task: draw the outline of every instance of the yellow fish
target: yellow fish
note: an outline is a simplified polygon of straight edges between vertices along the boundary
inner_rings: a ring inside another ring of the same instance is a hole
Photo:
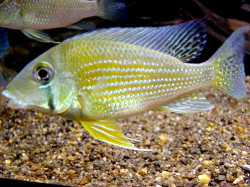
[[[207,61],[201,64],[191,64],[183,63],[193,59],[200,54],[206,42],[206,32],[199,21],[193,21],[178,25],[155,28],[115,28],[99,30],[83,34],[67,40],[46,52],[28,64],[7,87],[2,93],[9,101],[8,106],[14,108],[34,109],[47,113],[57,115],[80,122],[85,129],[98,140],[129,149],[147,151],[135,147],[118,126],[116,120],[144,112],[148,110],[159,109],[165,111],[181,113],[194,113],[208,110],[213,108],[199,89],[214,87],[238,99],[247,97],[246,86],[244,80],[245,76],[243,60],[244,56],[245,33],[250,27],[243,27],[234,32],[217,52]]]

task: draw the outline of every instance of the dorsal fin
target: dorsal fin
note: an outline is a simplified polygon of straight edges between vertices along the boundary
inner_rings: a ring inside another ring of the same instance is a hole
[[[202,26],[202,21],[192,21],[174,26],[152,27],[126,28],[118,28],[104,29],[98,30],[74,37],[73,39],[80,40],[105,40],[122,42],[140,46],[151,49],[168,54],[177,58],[185,62],[189,61],[199,56],[206,42],[206,34],[205,30]]]

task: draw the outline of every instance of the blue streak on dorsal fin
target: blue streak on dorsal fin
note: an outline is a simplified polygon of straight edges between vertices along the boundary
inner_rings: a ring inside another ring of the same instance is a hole
[[[196,20],[173,26],[153,27],[126,28],[116,28],[102,29],[80,35],[79,35],[71,39],[82,40],[106,40],[127,43],[151,49],[168,54],[181,60],[184,62],[190,61],[200,55],[205,45],[206,41],[206,32],[202,24],[205,21]]]
[[[8,30],[4,28],[0,28],[0,58],[2,58],[8,49],[9,48],[8,35],[7,37],[8,33]]]

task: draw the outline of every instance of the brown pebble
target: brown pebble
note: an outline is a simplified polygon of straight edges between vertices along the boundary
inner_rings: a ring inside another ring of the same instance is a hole
[[[71,155],[67,157],[69,159],[67,160],[73,161],[75,158]]]
[[[147,174],[148,173],[148,169],[146,168],[142,168],[138,170],[137,173],[143,176]]]
[[[34,172],[38,171],[39,169],[39,167],[35,166],[30,169],[30,170]]]
[[[242,175],[240,176],[232,182],[234,183],[232,184],[237,184],[243,181],[244,181],[244,177]]]
[[[194,177],[196,176],[191,173],[187,173],[189,174],[185,174],[184,177],[188,179],[191,179],[196,178]]]
[[[167,171],[163,171],[161,174],[162,178],[165,179],[169,178],[171,175],[171,173]]]
[[[165,144],[168,140],[168,138],[166,134],[160,134],[159,137],[160,142],[163,144]]]
[[[68,174],[70,178],[74,178],[75,177],[75,173],[76,173],[74,170],[70,170],[69,169]]]
[[[78,182],[79,185],[85,185],[89,183],[89,180],[86,178],[82,178],[84,179],[79,179]]]
[[[202,163],[203,167],[204,166],[210,167],[211,166],[213,162],[210,160],[204,160]]]

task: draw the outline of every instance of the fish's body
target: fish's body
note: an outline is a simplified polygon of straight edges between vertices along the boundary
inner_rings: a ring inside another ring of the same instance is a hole
[[[244,27],[237,30],[209,60],[201,64],[189,64],[183,63],[197,57],[202,50],[206,41],[206,34],[199,20],[183,24],[158,28],[125,28],[103,29],[74,37],[51,49],[30,63],[7,87],[3,95],[10,99],[8,105],[13,108],[37,109],[46,113],[59,115],[80,122],[91,135],[102,141],[130,149],[139,150],[145,150],[136,148],[122,132],[115,120],[154,109],[180,113],[191,113],[204,111],[214,108],[203,95],[201,90],[210,87],[214,87],[221,90],[238,99],[247,97],[246,86],[244,80],[245,75],[243,62],[245,41],[244,34],[250,27]]]
[[[178,96],[199,88],[204,88],[205,85],[209,86],[213,77],[213,72],[211,67],[205,64],[198,65],[194,64],[185,64],[178,59],[167,54],[138,46],[120,42],[114,43],[115,42],[93,40],[81,41],[78,37],[61,45],[62,54],[64,59],[61,61],[65,63],[65,69],[68,69],[70,74],[75,78],[75,83],[77,88],[88,101],[84,106],[85,115],[90,116],[96,119],[117,119],[137,114],[164,104]],[[89,90],[93,90],[99,95],[89,95]],[[70,49],[71,53],[67,53]],[[73,62],[68,64],[66,62]]]
[[[67,26],[77,22],[86,17],[98,16],[98,8],[96,0],[88,1],[90,0],[6,0],[4,4],[1,5],[0,10],[1,10],[0,25],[7,28],[20,30],[27,29],[33,29],[38,30],[58,28]]]

